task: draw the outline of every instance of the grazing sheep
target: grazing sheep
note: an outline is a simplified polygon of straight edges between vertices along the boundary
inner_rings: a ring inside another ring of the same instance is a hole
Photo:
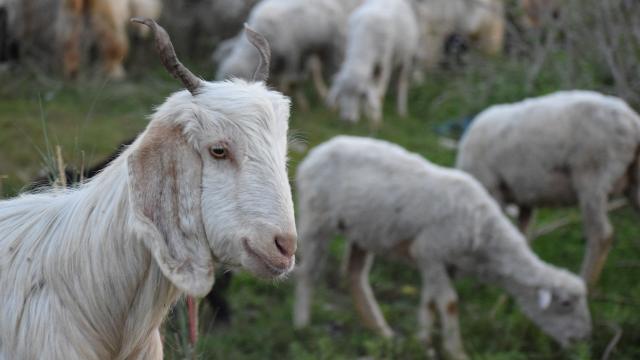
[[[501,212],[497,204],[477,181],[462,171],[440,167],[396,145],[383,141],[366,138],[339,136],[315,148],[299,166],[297,175],[298,219],[302,263],[296,271],[297,282],[294,321],[296,328],[309,324],[313,277],[318,276],[329,243],[335,234],[343,234],[351,247],[348,263],[350,289],[356,308],[366,325],[386,337],[393,335],[375,300],[367,278],[375,255],[383,254],[408,260],[417,266],[422,275],[423,283],[419,313],[420,337],[429,343],[436,311],[440,316],[445,352],[454,359],[465,358],[458,325],[457,296],[446,270],[447,265],[453,265],[465,273],[475,275],[481,280],[499,285],[516,298],[525,314],[545,332],[563,345],[590,334],[590,317],[587,306],[585,283],[572,273],[545,263],[530,250],[524,237]]]
[[[265,0],[256,5],[251,12],[247,23],[268,39],[272,50],[272,78],[281,91],[289,92],[307,76],[307,70],[315,70],[314,79],[317,90],[321,97],[326,97],[326,87],[322,81],[321,70],[309,65],[310,58],[320,58],[322,63],[330,66],[339,62],[344,44],[344,34],[348,13],[362,0],[351,0],[344,2],[340,0]],[[220,63],[215,77],[219,80],[235,77],[246,78],[251,76],[256,65],[255,49],[243,37],[237,37],[237,41],[231,40],[215,57],[219,58],[229,53]],[[299,90],[295,97],[303,99],[302,94]],[[229,52],[229,43],[233,44]]]
[[[418,26],[410,2],[403,0],[368,0],[351,14],[349,19],[345,60],[334,80],[328,98],[329,107],[340,108],[340,116],[344,119],[356,123],[360,116],[360,108],[362,104],[367,115],[376,125],[380,123],[382,116],[382,105],[392,74],[397,70],[397,112],[404,117],[407,112],[407,95],[412,67],[418,46]]]
[[[281,277],[291,270],[295,261],[296,236],[291,195],[286,169],[287,136],[289,105],[287,98],[266,88],[263,82],[250,83],[242,80],[212,83],[197,78],[178,61],[166,32],[151,20],[134,19],[152,28],[163,64],[188,90],[175,93],[156,110],[147,128],[137,140],[99,174],[75,190],[61,190],[28,195],[0,202],[0,321],[0,359],[162,359],[162,348],[159,327],[169,308],[182,292],[196,296],[205,295],[213,285],[214,266],[244,267],[256,275],[268,278]],[[268,44],[259,35],[247,30],[265,60],[268,64]],[[268,70],[262,65],[257,72],[263,80]]]
[[[416,13],[421,25],[421,35],[420,58],[423,65],[427,67],[433,67],[439,63],[446,39],[453,34],[459,34],[471,39],[480,50],[486,54],[493,55],[500,53],[503,49],[505,25],[503,0],[421,0],[416,2]]]
[[[493,106],[479,114],[461,140],[457,161],[457,167],[475,176],[501,205],[514,204],[518,206],[521,230],[526,233],[536,206],[569,206],[577,204],[581,211],[587,243],[587,250],[582,266],[581,275],[591,287],[597,282],[613,240],[613,230],[607,216],[607,203],[609,195],[625,192],[634,206],[640,203],[640,169],[638,161],[640,150],[640,117],[621,99],[589,91],[564,91],[516,103]]]
[[[64,0],[62,4],[61,19],[62,25],[60,30],[63,41],[63,59],[65,76],[72,77],[77,75],[81,61],[80,38],[83,32],[84,17],[88,14],[93,29],[97,37],[96,42],[100,47],[101,56],[104,63],[104,70],[108,77],[115,79],[123,79],[126,73],[123,66],[123,62],[128,52],[127,21],[133,16],[138,16],[157,19],[161,13],[162,4],[160,0]],[[142,29],[142,35],[147,31]]]

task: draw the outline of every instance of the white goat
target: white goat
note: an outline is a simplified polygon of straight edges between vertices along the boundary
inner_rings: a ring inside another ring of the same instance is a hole
[[[322,59],[325,65],[338,64],[341,58],[344,45],[344,34],[348,14],[361,0],[342,1],[338,0],[264,0],[254,7],[247,21],[249,25],[268,39],[272,50],[272,75],[281,91],[287,92],[306,77],[309,60],[314,57]],[[220,64],[216,76],[219,80],[235,77],[250,78],[256,65],[255,49],[243,37],[237,37],[232,49]],[[325,97],[327,92],[319,69],[311,68],[317,90],[321,97]],[[221,52],[215,57],[220,57],[225,54]],[[302,98],[300,91],[295,96]]]
[[[350,289],[358,312],[366,325],[387,337],[392,336],[392,331],[385,321],[368,282],[368,275],[375,254],[396,256],[413,262],[421,272],[423,283],[419,312],[420,336],[429,344],[436,310],[440,316],[445,352],[454,358],[465,358],[458,325],[457,296],[446,270],[446,265],[454,265],[465,273],[473,274],[481,280],[499,285],[516,298],[526,315],[544,331],[562,344],[587,336],[591,327],[584,282],[576,275],[543,262],[529,248],[524,237],[501,212],[497,204],[477,181],[462,171],[440,167],[396,145],[383,141],[366,138],[339,136],[315,148],[299,166],[297,175],[298,219],[302,264],[296,271],[297,281],[294,325],[301,328],[309,323],[313,276],[318,276],[329,243],[336,234],[343,234],[351,246],[348,264]]]
[[[505,27],[504,8],[503,0],[417,0],[415,8],[421,27],[421,56],[422,64],[427,67],[434,67],[440,60],[447,37],[455,33],[468,37],[473,40],[478,48],[485,53],[491,55],[500,53],[503,47]]]
[[[362,103],[367,116],[377,125],[382,117],[382,105],[392,74],[398,70],[397,89],[397,112],[403,116],[407,114],[407,99],[410,75],[418,46],[418,25],[410,3],[406,0],[368,0],[353,12],[349,19],[348,26],[346,56],[339,72],[334,79],[328,98],[329,107],[339,108],[341,117],[347,121],[358,122]]]
[[[587,244],[587,249],[580,273],[590,286],[596,283],[612,243],[613,230],[607,216],[607,196],[625,191],[632,204],[637,206],[640,202],[640,167],[638,161],[640,150],[640,117],[621,99],[589,91],[566,91],[510,104],[492,106],[478,115],[462,139],[457,160],[457,167],[474,175],[502,205],[513,204],[519,206],[520,229],[526,234],[533,215],[533,208],[540,206],[567,206],[578,204],[581,210]]]
[[[159,329],[163,318],[181,292],[196,296],[204,296],[213,284],[214,266],[241,266],[260,276],[271,278],[283,276],[294,267],[296,239],[292,202],[286,169],[289,100],[278,93],[267,90],[263,82],[249,83],[242,80],[213,83],[198,79],[178,61],[165,31],[150,20],[137,19],[153,29],[162,61],[174,76],[182,81],[187,89],[173,94],[156,111],[147,128],[135,142],[98,175],[75,190],[39,193],[0,202],[0,320],[0,359],[162,359],[162,350]],[[264,39],[248,31],[266,56]]]

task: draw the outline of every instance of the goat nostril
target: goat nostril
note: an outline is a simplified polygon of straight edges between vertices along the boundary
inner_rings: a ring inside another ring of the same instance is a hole
[[[277,235],[275,238],[275,244],[279,251],[283,256],[290,257],[294,255],[296,250],[296,240],[295,236]]]

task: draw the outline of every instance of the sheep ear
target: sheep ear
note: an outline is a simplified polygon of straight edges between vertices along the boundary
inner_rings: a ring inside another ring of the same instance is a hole
[[[552,293],[547,289],[539,289],[538,292],[538,303],[539,307],[543,310],[547,309],[550,305],[552,301]]]
[[[135,229],[151,253],[164,275],[181,290],[192,296],[205,296],[210,290],[214,282],[213,260],[206,236],[201,211],[202,158],[188,143],[179,126],[157,125],[148,129],[138,146],[128,157],[129,192],[135,220]]]

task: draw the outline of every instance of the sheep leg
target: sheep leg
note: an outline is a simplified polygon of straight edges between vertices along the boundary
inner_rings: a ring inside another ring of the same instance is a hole
[[[504,20],[499,21],[492,21],[481,29],[478,34],[478,48],[484,53],[488,55],[493,56],[500,54],[503,48],[505,28]],[[495,20],[501,19],[498,16]]]
[[[312,78],[315,89],[321,99],[326,99],[328,94],[328,89],[326,84],[324,81],[322,71],[322,63],[317,55],[312,55],[308,61],[309,68]]]
[[[128,40],[126,30],[126,22],[121,21],[121,19],[116,19],[113,13],[113,10],[109,8],[108,4],[103,4],[103,2],[98,2],[94,10],[92,19],[98,38],[98,42],[101,46],[101,53],[103,57],[105,73],[112,79],[122,79],[125,75],[125,71],[123,65],[123,61],[128,51]]]
[[[535,239],[531,233],[531,229],[534,221],[535,215],[535,211],[532,207],[528,206],[519,206],[518,219],[518,227],[522,233],[526,237],[529,244]]]
[[[417,336],[419,340],[425,343],[430,349],[432,346],[432,339],[433,329],[435,322],[436,310],[437,312],[434,294],[429,289],[429,284],[425,282],[426,278],[424,275],[421,293],[421,298],[418,313],[419,331]]]
[[[432,313],[434,305],[439,315],[441,322],[442,332],[441,336],[444,342],[443,347],[448,359],[468,359],[463,347],[460,332],[458,316],[458,297],[447,274],[445,267],[442,263],[436,263],[427,260],[421,268],[422,279],[423,283],[421,301],[421,307],[419,313],[419,318],[421,329],[421,334],[425,335],[429,338],[433,324],[433,318]]]
[[[295,270],[296,284],[294,310],[294,327],[299,329],[307,326],[310,321],[311,304],[313,293],[313,283],[319,275],[322,269],[326,256],[330,235],[324,231],[321,225],[309,231],[305,219],[300,219],[300,239],[304,239],[304,243],[300,244],[300,251],[302,259],[301,265]]]
[[[368,275],[374,260],[374,255],[367,252],[354,244],[351,244],[351,248],[348,268],[349,272],[349,281],[351,293],[357,312],[367,327],[377,332],[385,338],[392,338],[393,332],[386,322],[382,313],[376,301],[372,290],[370,286]]]
[[[300,268],[296,275],[295,301],[294,306],[294,327],[298,329],[304,328],[310,324],[311,300],[313,295],[313,283],[312,278],[309,273],[301,269]]]
[[[65,3],[66,13],[68,17],[64,36],[63,51],[63,61],[65,77],[72,78],[76,76],[79,68],[81,55],[80,52],[80,39],[82,27],[82,16],[84,9],[84,1],[74,0],[76,1],[69,1]]]
[[[386,95],[393,68],[391,58],[384,60],[380,65],[380,73],[376,81],[377,91],[382,102]]]
[[[583,196],[580,197],[580,206],[587,242],[587,248],[581,269],[581,275],[589,287],[593,288],[597,282],[600,274],[603,268],[613,241],[613,230],[607,215],[607,198],[606,194],[596,194],[582,192]]]
[[[400,116],[407,117],[408,109],[407,105],[408,99],[409,79],[411,71],[411,59],[407,59],[402,66],[398,77],[397,88],[397,111]]]

